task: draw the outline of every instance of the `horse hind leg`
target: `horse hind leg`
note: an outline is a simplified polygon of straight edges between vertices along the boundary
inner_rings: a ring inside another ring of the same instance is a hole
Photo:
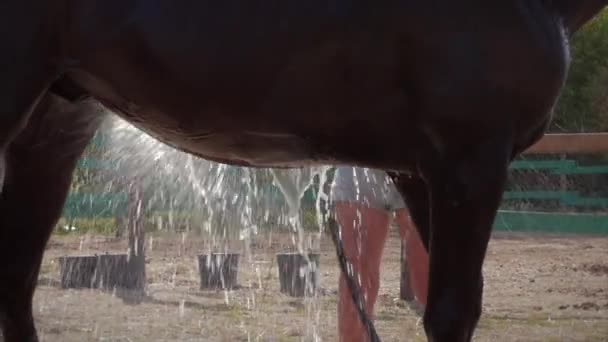
[[[416,227],[417,231],[424,246],[428,253],[429,248],[430,224],[430,213],[429,190],[428,186],[425,181],[421,178],[407,174],[389,173],[396,187],[402,196],[405,202],[411,217]]]
[[[424,247],[427,253],[429,252],[430,216],[429,189],[425,181],[421,178],[403,174],[389,173],[391,176],[396,187],[402,196],[408,209],[409,214]],[[427,287],[425,292],[418,294],[425,297],[415,301],[414,290],[410,288],[410,292],[411,297],[406,300],[413,310],[420,313],[424,311],[424,307],[428,296],[424,296],[428,290],[428,277],[427,280]],[[418,260],[416,259],[410,260],[408,255],[405,260],[408,266],[410,272],[420,267],[428,267],[427,260]],[[408,252],[406,246],[405,253],[412,255]],[[419,272],[417,276],[423,276]],[[409,274],[407,280],[409,283]]]
[[[490,236],[493,222],[501,199],[512,149],[508,139],[483,142],[470,151],[444,154],[440,161],[436,161],[427,168],[425,177],[430,190],[430,229],[429,240],[430,262],[429,287],[426,310],[423,319],[425,331],[429,340],[435,342],[467,342],[472,339],[473,333],[481,314],[483,285],[482,266]]]
[[[7,150],[12,140],[23,130],[32,111],[36,106],[42,93],[45,91],[45,81],[31,83],[22,86],[16,85],[9,90],[5,89],[0,84],[0,194],[2,192],[8,166],[6,158]],[[11,79],[10,74],[7,79]],[[2,84],[6,83],[6,79],[3,83]]]
[[[5,342],[34,342],[38,340],[32,314],[32,301],[45,246],[52,231],[61,213],[69,188],[76,163],[98,126],[101,118],[98,107],[90,107],[86,104],[72,105],[52,95],[46,95],[32,115],[27,126],[13,141],[8,147],[6,153],[6,164],[7,170],[4,191],[0,197],[0,259],[3,263],[0,273],[0,324]]]
[[[5,179],[8,166],[6,160],[7,149],[11,142],[26,126],[29,117],[47,88],[54,78],[59,75],[58,67],[51,61],[59,58],[58,30],[63,26],[54,21],[59,18],[58,7],[54,1],[26,0],[4,0],[2,4],[2,18],[0,22],[0,42],[3,48],[0,57],[0,193]]]

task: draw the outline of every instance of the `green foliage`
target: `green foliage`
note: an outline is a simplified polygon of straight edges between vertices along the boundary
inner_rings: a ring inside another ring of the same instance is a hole
[[[317,221],[317,214],[316,209],[312,208],[306,208],[302,210],[301,215],[303,229],[306,231],[313,232],[317,232],[319,231],[319,227]]]
[[[77,218],[71,219],[61,218],[57,224],[54,233],[60,235],[79,235],[89,233],[95,234],[110,235],[114,234],[116,230],[116,224],[114,218]],[[70,228],[72,227],[76,228],[73,230]]]
[[[572,60],[568,78],[555,111],[555,116],[550,131],[555,132],[565,131],[577,132],[608,131],[608,10],[604,10],[592,21],[580,30],[571,40]]]
[[[598,70],[597,76],[591,81],[589,89],[589,95],[591,99],[590,104],[592,111],[593,112],[598,114],[598,127],[600,131],[608,131],[608,66],[602,66],[602,68]],[[608,59],[607,55],[605,59]]]
[[[69,192],[101,192],[106,190],[106,181],[110,173],[112,168],[108,166],[107,156],[109,147],[108,142],[110,131],[110,123],[107,119],[97,131],[95,135],[85,150],[74,172],[73,179]]]

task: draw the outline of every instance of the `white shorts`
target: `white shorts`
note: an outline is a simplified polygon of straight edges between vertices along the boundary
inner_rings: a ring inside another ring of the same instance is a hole
[[[357,203],[361,203],[369,207],[379,209],[390,211],[406,208],[403,198],[388,175],[384,171],[375,169],[347,167],[338,167],[335,173],[331,189],[330,202],[341,201]]]

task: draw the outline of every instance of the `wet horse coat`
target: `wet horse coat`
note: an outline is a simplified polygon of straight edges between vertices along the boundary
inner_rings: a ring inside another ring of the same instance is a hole
[[[248,1],[88,0],[70,1],[6,0],[1,4],[0,107],[0,171],[4,178],[0,208],[0,257],[5,263],[0,272],[0,321],[6,341],[37,341],[31,309],[32,297],[44,247],[65,199],[74,165],[101,119],[96,100],[163,142],[210,160],[239,165],[267,167],[286,167],[319,164],[347,164],[385,169],[391,173],[406,200],[430,254],[429,298],[423,322],[430,341],[469,341],[481,313],[482,276],[481,269],[494,217],[502,192],[509,161],[542,136],[564,80],[568,64],[567,31],[574,32],[604,6],[607,0],[512,0],[496,1],[330,0]]]

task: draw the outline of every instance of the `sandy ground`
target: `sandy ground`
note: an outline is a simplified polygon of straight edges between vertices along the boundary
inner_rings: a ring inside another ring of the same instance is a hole
[[[240,263],[239,280],[240,288],[232,291],[200,291],[196,257],[204,242],[192,236],[154,237],[148,246],[148,298],[141,304],[128,304],[115,294],[94,290],[63,290],[58,286],[59,268],[56,260],[57,256],[125,250],[125,243],[102,237],[54,237],[49,245],[42,268],[41,281],[35,296],[35,316],[42,341],[312,341],[336,341],[336,314],[338,269],[333,248],[329,239],[321,243],[320,290],[317,298],[297,299],[280,294],[275,255],[288,245],[289,236],[259,237],[249,257],[243,256]],[[490,246],[484,271],[486,280],[483,315],[476,333],[475,341],[608,341],[608,238],[511,235],[494,236]],[[399,299],[399,242],[394,231],[387,244],[384,255],[380,295],[376,309],[376,322],[382,341],[425,341],[420,317]]]

